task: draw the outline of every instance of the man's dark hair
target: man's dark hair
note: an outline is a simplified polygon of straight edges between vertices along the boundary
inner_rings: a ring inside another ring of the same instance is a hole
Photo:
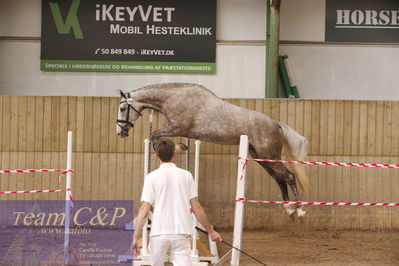
[[[156,145],[155,147],[156,153],[162,161],[163,162],[169,162],[172,160],[174,153],[175,149],[175,145],[174,142],[168,139],[160,139]]]

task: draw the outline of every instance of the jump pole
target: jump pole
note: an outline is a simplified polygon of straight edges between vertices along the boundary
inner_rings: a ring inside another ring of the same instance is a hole
[[[153,125],[153,116],[154,110],[151,110],[149,116],[149,132],[148,134],[150,140],[151,136]],[[151,151],[152,150],[148,149],[147,157],[145,158],[148,158],[147,169],[147,175],[150,171],[151,167]],[[151,142],[149,139],[148,147],[149,145],[150,147]],[[146,177],[146,172],[145,175]]]
[[[144,180],[150,171],[151,165],[151,163],[150,140],[145,138],[144,143]],[[147,220],[143,228],[142,237],[142,243],[141,256],[143,261],[149,260],[148,239],[148,220]],[[151,110],[149,116],[149,138],[151,137],[152,130],[153,124],[153,116],[154,110]]]
[[[149,229],[148,218],[147,220],[143,227],[142,236],[142,247],[140,251],[140,259],[136,261],[134,257],[126,256],[119,256],[121,257],[119,261],[122,262],[132,259],[132,266],[150,265],[150,255],[148,247],[148,227]],[[150,140],[145,138],[144,143],[144,181],[150,170]],[[149,219],[153,218],[152,217],[152,214],[150,211]]]
[[[64,237],[64,264],[68,264],[69,246],[69,231],[68,233],[70,226],[70,212],[72,197],[71,189],[72,183],[72,174],[69,170],[66,174],[66,182],[65,205],[65,214]],[[68,131],[67,138],[67,156],[66,169],[72,169],[72,131]]]
[[[192,244],[192,254],[191,252],[192,261],[197,264],[195,265],[200,265],[202,264],[207,265],[207,263],[201,263],[199,260],[199,256],[197,248],[197,232],[196,227],[198,223],[197,219],[196,218],[194,214],[193,216],[193,223]],[[197,193],[198,193],[199,176],[199,164],[200,146],[201,142],[197,139],[195,142],[195,156],[194,173],[194,177],[195,185]],[[186,156],[186,167],[189,168],[189,156]],[[187,155],[189,151],[190,150],[187,150]],[[186,144],[190,142],[186,141]]]
[[[201,141],[197,140],[195,142],[195,164],[194,177],[195,185],[197,193],[198,193],[198,189],[199,165],[199,159],[200,145]],[[192,259],[198,260],[198,254],[196,244],[197,246],[197,231],[195,228],[197,225],[197,220],[194,215],[193,222],[192,245],[192,255],[191,253]],[[186,167],[189,172],[189,150],[187,150],[186,163]],[[186,144],[188,143],[190,142],[186,142]]]
[[[188,138],[186,138],[186,144],[187,148],[185,156],[185,162],[186,170],[189,171],[190,171],[190,139]]]
[[[239,154],[239,158],[237,172],[237,179],[236,198],[245,198],[246,176],[246,166],[248,154],[248,146],[249,148],[248,140],[248,136],[244,135],[241,135],[240,139]],[[233,235],[233,246],[241,250],[242,239],[242,235],[244,219],[244,202],[237,201],[235,204],[234,230]],[[234,266],[239,266],[239,261],[240,253],[235,249],[232,250],[231,265]]]
[[[147,257],[149,260],[148,240],[148,220],[147,220],[143,228],[142,237],[142,243],[141,256],[143,261],[146,261]],[[149,139],[145,139],[144,142],[144,158],[148,158],[144,160],[144,179],[145,179],[149,172],[150,168],[150,143]],[[151,115],[151,121],[152,119],[152,113]]]
[[[197,246],[198,232],[196,228],[198,226],[202,228],[202,225],[199,224],[194,214],[193,216],[193,222],[192,245],[192,251],[191,255],[192,257],[192,265],[197,266],[208,265],[208,263],[203,261],[208,261],[211,263],[217,262],[219,258],[216,243],[212,241],[208,235],[209,246],[210,252],[212,256],[211,257],[199,256],[199,250]],[[201,140],[195,140],[195,146],[194,169],[194,176],[195,186],[198,194],[199,182],[199,176],[200,156],[200,152]],[[189,170],[189,163],[189,158],[186,152],[186,169]],[[187,137],[186,144],[189,148],[189,140]],[[189,150],[186,151],[189,152]]]

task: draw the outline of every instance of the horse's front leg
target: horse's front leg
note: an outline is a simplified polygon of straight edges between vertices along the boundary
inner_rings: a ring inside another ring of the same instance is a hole
[[[169,126],[165,128],[164,128],[151,132],[150,136],[150,140],[152,144],[154,149],[156,144],[161,137],[177,137],[182,136],[182,134],[179,128],[171,127],[173,126]],[[181,143],[177,144],[176,145],[176,150],[174,151],[178,152],[187,150],[188,148],[187,146]]]
[[[156,143],[160,137],[172,137],[179,136],[179,129],[171,126],[167,126],[166,128],[159,129],[150,133],[150,140],[152,143]]]

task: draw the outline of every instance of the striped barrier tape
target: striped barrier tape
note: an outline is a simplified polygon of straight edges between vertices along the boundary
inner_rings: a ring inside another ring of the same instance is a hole
[[[237,197],[236,202],[253,203],[276,204],[280,204],[301,205],[312,205],[317,206],[315,205],[332,206],[389,206],[387,207],[395,206],[399,206],[399,203],[367,203],[339,202],[314,202],[294,201],[270,201],[252,200],[248,200],[244,198],[238,198]]]
[[[242,159],[246,161],[243,163],[243,169],[242,170],[244,171],[248,164],[248,159],[240,158],[238,159],[241,160]],[[241,181],[244,177],[244,174],[242,174],[240,178]]]
[[[57,190],[33,190],[15,191],[0,191],[0,194],[19,194],[34,193],[38,193],[55,192],[60,192],[71,191],[71,189],[61,189]],[[70,199],[72,200],[72,195],[70,195]]]
[[[3,173],[27,173],[44,172],[62,172],[61,175],[63,175],[69,172],[73,172],[75,170],[71,169],[11,169],[9,170],[0,170],[0,174]]]
[[[357,167],[361,167],[380,168],[399,168],[399,164],[386,164],[366,163],[352,163],[332,162],[319,162],[299,161],[275,160],[265,159],[257,159],[243,158],[239,158],[239,160],[243,159],[249,161],[265,162],[282,163],[294,164],[309,165],[330,166],[340,166]]]

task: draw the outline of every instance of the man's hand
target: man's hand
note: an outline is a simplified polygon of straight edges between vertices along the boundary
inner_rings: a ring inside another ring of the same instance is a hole
[[[209,222],[206,214],[198,200],[198,197],[196,197],[190,200],[190,204],[192,208],[192,210],[197,219],[200,223],[206,230],[208,234],[212,241],[217,242],[221,242],[222,238],[220,234],[215,231],[214,231],[213,227]]]
[[[140,232],[142,231],[137,231],[135,230],[133,238],[132,247],[131,245],[131,250],[133,250],[134,257],[137,257],[139,255],[140,251],[139,244],[141,236]]]
[[[135,238],[134,243],[133,249],[134,257],[137,257],[139,254],[139,241],[138,239],[136,240]]]
[[[221,242],[222,240],[222,238],[220,234],[212,229],[212,231],[208,233],[210,238],[211,238],[212,241],[217,242]]]
[[[139,242],[135,240],[135,238],[136,237],[132,236],[132,240],[130,245],[125,255],[128,256],[134,256],[134,257],[138,256],[138,252],[136,252],[137,249],[137,251],[139,250],[138,245]]]
[[[221,236],[218,232],[215,231],[213,225],[211,225],[211,229],[208,232],[208,234],[212,241],[216,242],[220,242],[222,241],[222,237]]]
[[[139,241],[141,237],[144,225],[146,222],[151,208],[151,204],[147,202],[143,201],[139,211],[138,215],[134,221],[134,228],[135,228],[133,240],[133,247],[131,247],[131,251],[133,248],[134,256],[138,256],[139,252]]]

